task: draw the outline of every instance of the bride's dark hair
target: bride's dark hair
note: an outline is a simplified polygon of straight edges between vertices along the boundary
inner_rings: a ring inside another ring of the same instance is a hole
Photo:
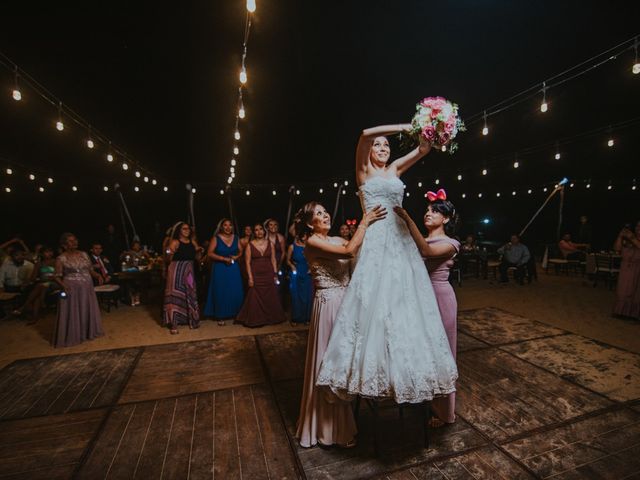
[[[315,201],[311,201],[306,204],[295,214],[294,219],[294,227],[296,238],[301,239],[305,235],[310,236],[313,232],[309,225],[311,223],[314,213],[316,207],[320,204]]]
[[[459,219],[459,217],[453,204],[453,203],[448,200],[443,200],[439,199],[428,203],[427,207],[431,206],[432,210],[439,213],[443,215],[443,217],[450,219],[444,226],[445,233],[449,236],[451,236],[455,233]]]

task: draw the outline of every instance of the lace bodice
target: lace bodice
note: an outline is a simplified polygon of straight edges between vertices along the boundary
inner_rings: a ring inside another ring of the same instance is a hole
[[[367,211],[379,204],[384,207],[391,213],[394,206],[401,206],[404,193],[405,186],[401,180],[397,177],[386,178],[382,177],[372,177],[360,186],[360,195],[362,199],[364,207]]]
[[[85,252],[78,252],[71,255],[63,253],[57,257],[57,271],[56,273],[63,276],[65,280],[91,280],[90,271],[92,268],[91,262],[88,256]]]
[[[314,283],[316,289],[323,289],[339,287],[346,287],[350,279],[350,271],[349,260],[321,258],[316,257],[309,260],[309,269],[313,279]],[[333,237],[329,237],[330,242],[336,244],[340,244],[344,240]]]

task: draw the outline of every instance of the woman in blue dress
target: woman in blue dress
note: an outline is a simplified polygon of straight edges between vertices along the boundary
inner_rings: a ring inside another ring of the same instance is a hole
[[[306,240],[306,235],[303,236],[295,238],[293,243],[288,247],[286,260],[290,270],[289,281],[289,289],[291,297],[291,324],[309,324],[312,306],[313,286],[307,262],[304,255],[304,251]]]
[[[208,256],[212,261],[212,268],[206,304],[204,310],[204,316],[218,319],[218,324],[224,326],[226,318],[234,318],[240,310],[244,299],[243,285],[238,260],[241,255],[238,236],[234,234],[232,222],[224,217],[219,223],[210,242],[208,250]]]

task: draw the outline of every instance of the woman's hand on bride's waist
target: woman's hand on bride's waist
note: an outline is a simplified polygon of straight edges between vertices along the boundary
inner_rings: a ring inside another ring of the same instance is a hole
[[[377,205],[364,214],[360,226],[364,226],[364,228],[374,223],[379,220],[381,220],[385,218],[387,214],[387,209],[381,206],[382,205]]]

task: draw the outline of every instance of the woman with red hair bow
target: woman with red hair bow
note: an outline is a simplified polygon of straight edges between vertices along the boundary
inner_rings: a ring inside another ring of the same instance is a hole
[[[394,211],[404,220],[423,258],[427,267],[453,357],[456,358],[457,338],[457,302],[454,290],[448,280],[450,269],[453,265],[453,260],[459,251],[460,245],[459,241],[451,237],[454,233],[457,220],[457,216],[454,205],[447,199],[445,189],[441,189],[436,193],[429,191],[427,197],[429,201],[423,222],[429,234],[425,239],[415,223],[404,209],[395,206]],[[432,409],[435,415],[430,420],[430,426],[439,427],[445,424],[455,422],[455,392],[446,396],[434,398],[432,402]]]

